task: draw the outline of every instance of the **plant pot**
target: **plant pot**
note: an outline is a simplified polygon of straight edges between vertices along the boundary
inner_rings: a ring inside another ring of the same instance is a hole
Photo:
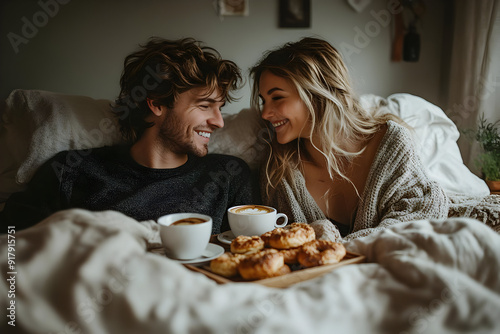
[[[486,180],[486,184],[487,184],[491,192],[500,192],[500,180],[490,181],[492,180]]]

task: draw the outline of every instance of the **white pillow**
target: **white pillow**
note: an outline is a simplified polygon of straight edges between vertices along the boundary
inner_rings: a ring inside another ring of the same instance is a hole
[[[97,100],[84,96],[76,96],[36,90],[14,90],[6,100],[1,112],[0,125],[0,186],[0,202],[5,201],[11,193],[22,190],[27,182],[31,179],[35,171],[47,160],[60,151],[74,149],[85,149],[117,144],[122,141],[117,121],[112,114],[109,100]]]
[[[386,99],[373,95],[362,95],[360,101],[365,108],[382,108],[386,111],[399,116],[415,130],[415,135],[420,156],[431,178],[439,183],[449,194],[462,193],[471,195],[484,196],[490,193],[486,183],[470,171],[464,164],[457,143],[460,134],[455,125],[447,116],[441,108],[419,97],[408,94],[393,94]]]

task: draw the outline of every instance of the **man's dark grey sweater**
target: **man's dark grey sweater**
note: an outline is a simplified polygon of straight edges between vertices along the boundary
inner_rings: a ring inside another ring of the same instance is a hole
[[[3,225],[15,225],[18,230],[34,225],[56,211],[71,208],[81,208],[94,211],[115,210],[123,213],[139,221],[146,220],[156,220],[162,215],[178,212],[194,212],[210,215],[213,219],[213,234],[229,229],[226,210],[229,206],[259,202],[252,180],[249,168],[244,161],[236,157],[226,155],[212,154],[202,157],[189,156],[188,161],[182,166],[171,169],[151,169],[138,164],[130,157],[128,145],[87,150],[61,152],[45,163],[37,172],[24,192],[13,194],[8,200],[0,218]]]

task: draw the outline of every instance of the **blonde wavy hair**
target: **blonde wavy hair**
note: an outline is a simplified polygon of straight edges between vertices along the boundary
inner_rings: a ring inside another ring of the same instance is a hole
[[[311,124],[310,138],[318,138],[319,142],[311,144],[325,157],[329,174],[332,179],[337,175],[350,181],[345,175],[345,164],[364,151],[364,146],[359,152],[350,152],[345,149],[346,145],[362,142],[374,134],[390,119],[402,124],[405,123],[393,114],[383,114],[377,110],[367,111],[360,104],[353,90],[348,72],[339,52],[327,42],[316,38],[307,37],[295,42],[286,44],[278,49],[266,52],[263,57],[250,71],[253,84],[251,102],[253,106],[261,112],[259,88],[259,82],[263,72],[268,71],[275,75],[289,80],[296,88],[309,113]],[[265,170],[268,183],[265,191],[269,196],[269,187],[275,188],[283,178],[287,179],[290,183],[294,182],[292,169],[301,169],[301,161],[303,157],[308,158],[303,139],[299,138],[287,144],[279,144],[274,137],[270,142],[269,154]]]

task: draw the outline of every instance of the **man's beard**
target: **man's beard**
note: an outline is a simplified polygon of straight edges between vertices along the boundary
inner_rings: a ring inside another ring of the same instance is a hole
[[[194,131],[191,137],[187,138],[183,125],[174,112],[167,112],[166,116],[161,126],[159,134],[159,138],[163,145],[173,152],[179,154],[193,154],[200,157],[205,156],[208,152],[208,145],[205,145],[201,148],[194,143],[194,136],[197,135]]]

